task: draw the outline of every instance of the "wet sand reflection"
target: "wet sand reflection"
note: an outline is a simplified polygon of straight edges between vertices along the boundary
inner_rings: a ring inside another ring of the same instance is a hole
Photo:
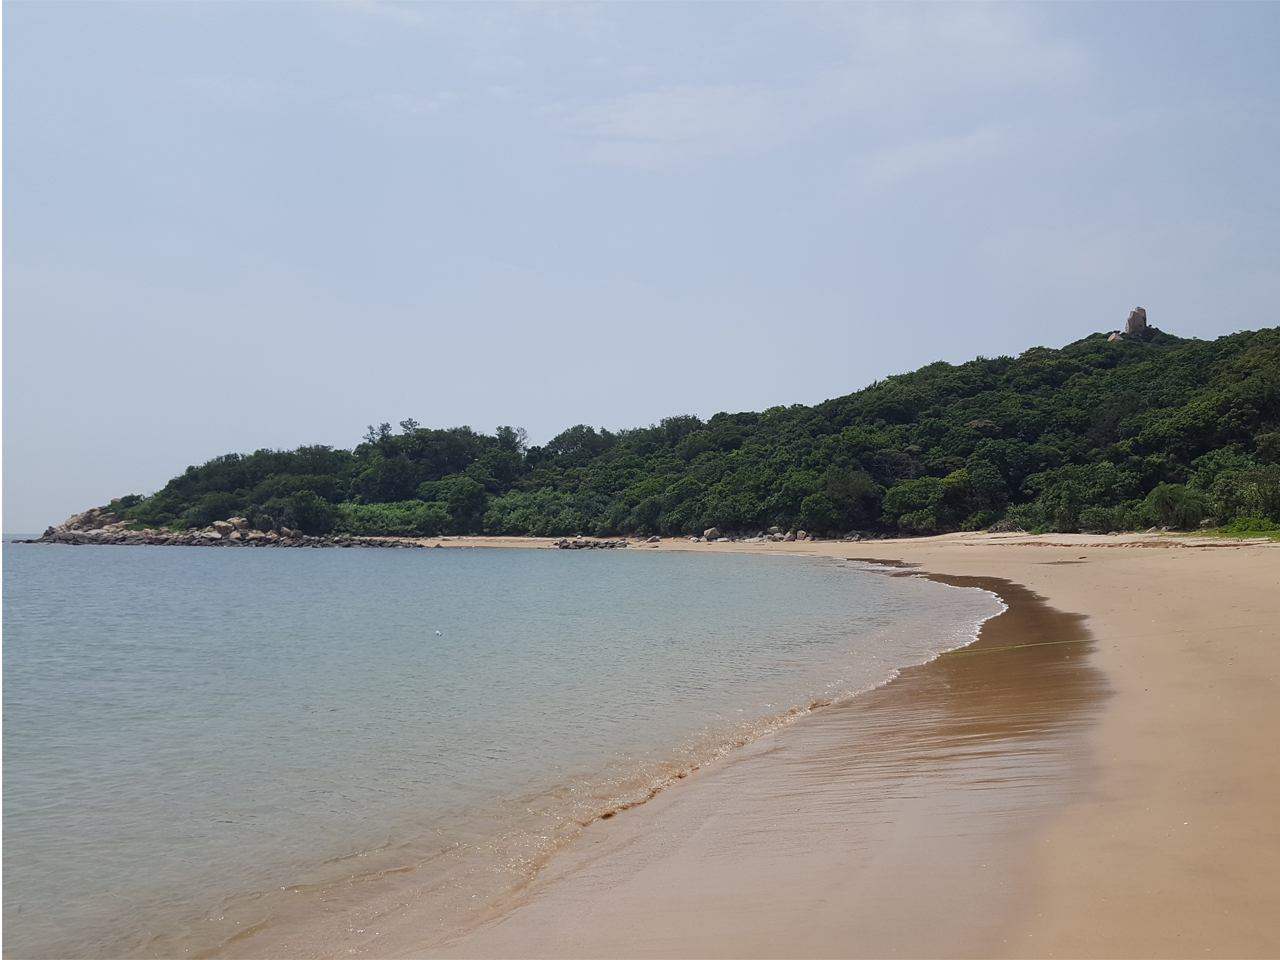
[[[1001,941],[1025,898],[1037,828],[1087,788],[1090,760],[1084,735],[1108,694],[1104,676],[1090,664],[1091,643],[1082,616],[1056,610],[1024,586],[992,578],[931,576],[944,584],[993,590],[1009,605],[1006,612],[986,622],[975,644],[903,672],[893,683],[834,706],[742,750],[740,754],[641,808],[596,827],[534,884],[523,907],[471,934],[437,948],[443,956],[668,956],[731,957],[974,956],[1017,951]]]

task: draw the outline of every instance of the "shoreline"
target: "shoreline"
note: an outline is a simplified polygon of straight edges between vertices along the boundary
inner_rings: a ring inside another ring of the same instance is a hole
[[[966,915],[984,917],[986,933],[965,945],[947,937],[929,910],[900,907],[934,870],[926,861],[887,880],[900,906],[863,922],[838,949],[806,949],[756,939],[738,953],[1061,956],[1274,956],[1280,953],[1280,823],[1273,813],[1280,790],[1280,627],[1280,543],[1148,536],[954,534],[913,540],[746,545],[663,542],[657,548],[801,553],[850,559],[861,555],[919,565],[912,572],[945,576],[999,577],[1038,593],[1053,609],[1086,615],[1095,642],[1084,646],[1110,690],[1093,726],[1081,734],[1085,776],[1042,822],[1016,838],[1009,875],[1022,890],[969,897]],[[545,955],[731,955],[735,929],[719,931],[730,939],[661,941],[654,932],[693,920],[692,933],[720,914],[743,920],[701,878],[692,838],[652,852],[637,875],[624,879],[576,854],[593,879],[575,902],[568,878],[568,855],[548,871],[539,887],[567,893],[537,894],[478,933],[436,951],[413,950],[414,955],[493,956],[519,942],[521,955],[536,955],[530,935],[544,936]],[[684,891],[684,899],[649,902],[629,897],[592,941],[584,915],[607,916],[609,890],[635,892],[645,875],[679,863],[683,849],[687,863],[668,869],[666,889]],[[802,928],[810,937],[824,908],[841,889],[839,874],[803,877]],[[609,822],[618,826],[657,816],[678,795],[711,794],[706,777],[669,792],[632,814]],[[755,905],[767,929],[787,928],[788,911],[771,901]],[[834,712],[826,710],[789,730],[818,729]],[[914,841],[938,844],[926,822],[916,822]],[[729,877],[751,866],[751,856],[729,856]],[[828,842],[838,839],[839,821],[828,820],[819,831]],[[749,748],[716,773],[739,765],[758,751]],[[993,855],[1000,845],[992,840],[978,852]],[[702,862],[720,862],[719,852],[705,851]],[[651,830],[652,843],[662,847],[662,831]]]
[[[884,955],[1273,956],[1280,953],[1280,826],[1272,811],[1280,786],[1280,643],[1280,543],[1135,535],[951,534],[934,538],[784,543],[630,543],[632,549],[792,554],[882,564],[887,576],[920,576],[957,586],[993,588],[1010,609],[986,622],[976,642],[901,673],[890,683],[802,718],[694,773],[624,814],[593,822],[517,898],[477,927],[445,941],[416,921],[412,903],[369,915],[379,940],[287,942],[266,929],[229,943],[217,956],[368,954],[376,956],[857,956]],[[453,548],[555,548],[555,538],[457,538],[439,543]]]
[[[521,905],[475,930],[413,955],[436,957],[557,956],[936,956],[993,954],[1003,945],[1000,933],[1024,904],[1019,889],[1030,866],[1024,849],[1089,763],[1082,736],[1107,694],[1104,677],[1089,664],[1093,640],[1079,615],[1063,613],[1020,584],[997,578],[931,574],[880,558],[848,558],[881,565],[886,576],[919,576],[956,587],[982,589],[999,595],[1007,610],[985,621],[974,642],[902,670],[890,682],[830,707],[751,745],[623,819],[588,831],[530,885]],[[972,909],[975,890],[989,902],[986,913]],[[926,924],[913,914],[927,909]]]
[[[485,901],[456,913],[443,913],[428,870],[420,870],[405,862],[393,865],[369,863],[348,881],[300,886],[298,892],[322,893],[323,917],[308,899],[288,905],[295,887],[282,894],[266,893],[284,912],[270,909],[271,916],[243,917],[249,928],[222,944],[198,955],[211,957],[322,956],[348,951],[386,956],[414,955],[426,940],[436,944],[473,929],[517,907],[536,878],[580,844],[578,835],[543,859],[535,873],[515,887],[480,895]],[[721,736],[690,765],[688,758],[635,796],[612,799],[579,826],[589,832],[604,824],[625,822],[665,794],[708,775],[755,746],[811,719],[815,714],[833,711],[861,697],[899,683],[900,673],[916,670],[921,662],[907,660],[870,686],[832,698],[799,701],[789,711],[761,717],[744,738],[731,730],[729,740]],[[1003,618],[1009,606],[986,597],[979,604],[985,611],[971,620],[963,614],[964,625],[950,649],[935,642],[942,635],[930,629],[920,630],[905,622],[895,629],[935,638],[932,650],[965,649],[982,638],[983,624]],[[897,576],[893,570],[876,563],[878,570],[796,554],[795,559],[864,577]],[[946,583],[945,587],[998,587],[1002,585],[986,583]],[[934,606],[949,591],[933,586]],[[921,650],[918,654],[933,663],[939,654]],[[965,611],[977,600],[959,601]],[[947,610],[945,598],[937,609]]]
[[[1065,805],[1029,846],[1033,854],[1029,901],[1006,930],[1008,943],[999,953],[1015,956],[1277,956],[1280,950],[1280,824],[1273,812],[1280,789],[1280,645],[1280,543],[1185,537],[953,534],[929,539],[876,542],[878,557],[919,564],[919,572],[1002,576],[1033,589],[1058,609],[1088,614],[1096,662],[1114,693],[1087,739],[1096,768],[1086,795]],[[819,544],[809,552],[838,555],[844,546]]]

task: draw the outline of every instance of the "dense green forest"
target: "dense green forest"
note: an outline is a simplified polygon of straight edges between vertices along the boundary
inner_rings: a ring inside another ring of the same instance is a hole
[[[492,436],[468,428],[428,429],[411,420],[374,427],[352,451],[321,446],[220,456],[176,477],[155,495],[126,497],[112,507],[139,527],[195,528],[238,515],[262,529],[297,528],[312,534],[414,535],[457,534],[547,535],[690,534],[714,525],[724,532],[797,527],[822,534],[862,531],[919,534],[990,527],[1062,532],[1235,524],[1240,529],[1272,529],[1280,519],[1280,327],[1239,333],[1210,342],[1180,339],[1151,328],[1141,337],[1109,342],[1106,334],[1095,334],[1061,349],[1033,348],[1016,357],[981,358],[956,366],[941,361],[814,406],[777,406],[761,412],[669,417],[656,425],[615,432],[578,424],[541,446],[526,446],[524,430],[500,426]]]

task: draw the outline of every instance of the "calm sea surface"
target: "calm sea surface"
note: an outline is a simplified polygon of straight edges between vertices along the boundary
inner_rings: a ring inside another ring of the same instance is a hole
[[[903,667],[972,640],[980,622],[1003,609],[992,595],[813,558],[543,550],[243,550],[5,544],[3,559],[4,951],[16,957],[196,954],[302,900],[283,898],[368,871],[412,868],[417,883],[434,884],[441,917],[456,916],[461,904],[518,886],[586,822],[643,799],[657,787],[821,702],[867,690]]]

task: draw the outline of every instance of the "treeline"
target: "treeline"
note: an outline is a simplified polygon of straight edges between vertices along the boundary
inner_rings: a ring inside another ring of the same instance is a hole
[[[959,365],[938,362],[815,406],[778,406],[761,412],[672,417],[648,427],[612,432],[578,424],[542,446],[527,446],[524,430],[501,426],[491,436],[465,427],[429,430],[410,420],[374,427],[352,451],[321,446],[223,456],[186,470],[153,495],[124,497],[112,508],[140,527],[194,528],[238,515],[262,529],[298,528],[308,533],[558,535],[691,534],[715,525],[722,531],[760,530],[773,525],[831,534],[857,530],[921,534],[1002,526],[1037,531],[1106,531],[1214,523],[1266,529],[1280,523],[1280,327],[1240,333],[1209,342],[1181,339],[1152,329],[1142,338],[1112,342],[1099,333],[1060,349],[1034,348],[1017,357],[981,358]]]

